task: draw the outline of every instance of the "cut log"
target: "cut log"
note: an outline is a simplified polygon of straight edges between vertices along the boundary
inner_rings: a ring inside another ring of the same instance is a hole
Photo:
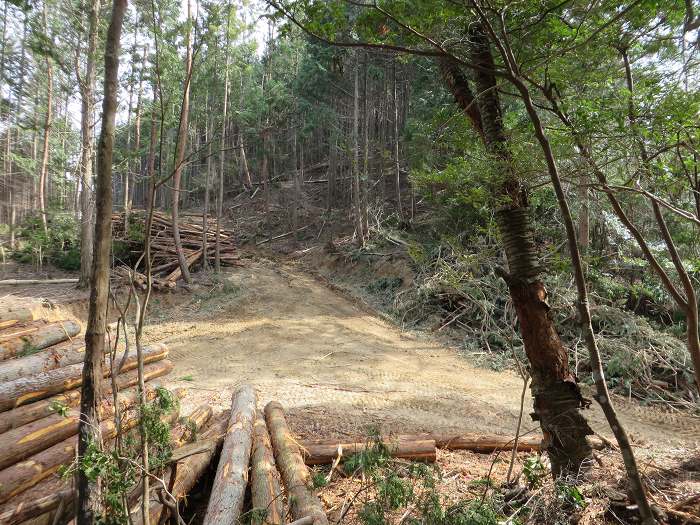
[[[81,329],[79,324],[74,321],[67,320],[46,325],[31,333],[15,338],[6,340],[0,344],[0,361],[12,358],[12,357],[30,355],[35,352],[69,339],[77,335]]]
[[[251,491],[253,508],[266,511],[264,517],[255,517],[252,525],[261,525],[265,524],[280,525],[284,524],[284,509],[278,472],[276,468],[268,429],[262,412],[257,410],[253,433],[253,449],[251,461]]]
[[[207,469],[223,443],[229,419],[229,414],[227,410],[220,416],[213,418],[209,425],[198,438],[196,442],[176,449],[173,453],[173,458],[177,458],[175,464],[167,469],[163,477],[170,486],[169,491],[178,501],[185,497]],[[170,510],[161,504],[157,496],[152,496],[150,508],[150,523],[163,523],[170,515]],[[133,523],[140,523],[139,519],[135,519]]]
[[[26,285],[49,284],[65,284],[78,283],[79,279],[75,278],[58,278],[56,279],[12,279],[0,280],[0,286],[5,285]]]
[[[312,483],[310,474],[301,455],[299,448],[288,427],[284,414],[283,408],[279,403],[272,401],[265,408],[265,416],[272,442],[275,459],[290,500],[290,508],[294,519],[299,519],[309,516],[313,518],[313,525],[329,525],[320,500],[312,492]]]
[[[79,386],[82,381],[82,363],[80,363],[41,373],[31,376],[0,384],[0,411],[6,411],[53,395]],[[144,363],[150,363],[164,359],[168,353],[167,347],[161,343],[144,348]],[[122,371],[130,371],[138,366],[136,355],[128,358]],[[103,369],[105,377],[110,375],[109,360]]]
[[[34,486],[58,470],[61,465],[70,464],[76,456],[77,434],[56,444],[34,455],[27,459],[0,471],[0,503],[4,503],[16,495]],[[117,431],[114,419],[102,421],[100,425],[102,437],[105,442],[114,438]],[[123,419],[121,425],[122,433],[132,429],[138,424],[138,417],[134,416]],[[169,422],[174,421],[177,417],[177,410],[163,418]],[[180,394],[176,390],[174,394]]]
[[[306,465],[315,465],[330,464],[340,455],[343,460],[366,449],[373,444],[366,442],[344,443],[335,441],[323,444],[301,444],[301,454]],[[389,454],[393,457],[415,461],[432,462],[436,461],[436,442],[432,440],[396,440],[384,442]]]
[[[182,271],[180,267],[178,267],[165,277],[165,280],[173,282],[177,281],[182,275]],[[202,251],[201,249],[186,258],[186,263],[188,268],[195,264],[198,259],[202,256]]]
[[[0,342],[2,342],[30,334],[47,325],[48,321],[42,319],[28,322],[21,322],[12,321],[13,324],[9,327],[0,330]]]
[[[0,382],[12,381],[24,377],[41,372],[44,372],[69,365],[84,362],[85,348],[84,340],[80,339],[64,345],[55,345],[31,355],[0,362]]]
[[[195,409],[184,421],[184,427],[179,436],[173,439],[173,447],[176,448],[184,445],[185,444],[196,440],[199,432],[204,427],[211,417],[213,413],[213,410],[211,406],[207,404],[202,404]]]
[[[78,433],[80,414],[79,408],[65,408],[65,414],[57,413],[33,422],[11,430],[0,435],[0,470],[7,467]],[[118,394],[118,401],[121,412],[136,404],[138,398],[138,389],[130,389]],[[105,418],[113,416],[114,412],[114,407],[112,398],[102,399],[100,406],[100,417]],[[158,384],[149,383],[145,390],[148,398],[153,399]]]
[[[9,306],[3,305],[0,309],[0,322],[13,321],[21,322],[24,321],[32,321],[37,319],[34,309],[23,306]]]
[[[475,452],[489,453],[500,450],[512,450],[514,445],[514,440],[512,436],[504,436],[492,434],[463,433],[457,435],[443,434],[433,435],[438,448],[453,450],[469,450]],[[541,448],[542,436],[519,436],[517,451],[539,451]]]
[[[248,469],[252,446],[252,433],[257,401],[257,396],[254,388],[249,385],[243,385],[233,395],[231,413],[219,463],[212,487],[206,513],[202,525],[227,525],[237,522],[243,506],[248,479]]]
[[[9,502],[0,507],[0,522],[4,525],[18,525],[24,523],[28,520],[55,511],[63,503],[64,508],[72,510],[74,491],[70,486],[70,482],[56,478],[43,481],[30,489],[20,494]],[[67,519],[71,519],[67,512],[60,517]]]
[[[57,409],[64,407],[68,408],[77,407],[80,403],[80,389],[73,389],[30,404],[0,413],[0,434],[7,431],[56,413]],[[144,380],[147,382],[153,379],[169,374],[173,368],[173,363],[167,359],[144,366]],[[118,375],[116,380],[118,391],[138,384],[138,372],[136,369]],[[105,397],[112,397],[112,385],[110,379],[103,381],[103,392]]]

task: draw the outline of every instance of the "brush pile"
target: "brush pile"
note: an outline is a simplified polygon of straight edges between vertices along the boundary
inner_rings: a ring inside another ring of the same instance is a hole
[[[171,217],[161,212],[154,212],[151,230],[151,247],[153,288],[162,290],[174,287],[177,280],[181,278],[182,274],[177,255],[174,238]],[[210,217],[204,221],[201,215],[184,215],[178,223],[183,251],[188,268],[193,269],[203,264],[205,256],[209,266],[213,267],[215,263],[216,227],[216,220]],[[144,211],[135,210],[130,213],[127,226],[123,213],[114,213],[112,219],[114,240],[119,244],[118,257],[124,261],[131,263],[137,261],[144,253],[146,215]],[[234,234],[231,230],[221,229],[219,235],[221,266],[237,265],[239,259],[234,242]],[[143,274],[135,273],[135,284],[141,288],[146,288],[146,279]],[[124,270],[115,270],[115,274],[121,279],[125,280],[129,278],[129,272]],[[204,241],[205,237],[207,246],[204,255]]]
[[[72,518],[74,491],[71,476],[61,477],[58,473],[75,465],[85,347],[80,325],[72,320],[52,322],[37,318],[37,312],[29,308],[0,306],[0,524],[19,524],[49,513],[57,514],[55,523],[64,523]],[[108,446],[120,435],[126,435],[137,426],[139,398],[136,386],[138,382],[136,355],[105,355],[103,363],[104,381],[102,385],[103,398],[99,402],[101,432],[104,444]],[[162,395],[180,397],[185,391],[167,392],[153,380],[170,373],[174,365],[167,360],[168,350],[164,344],[155,344],[144,348],[146,391],[147,398],[152,401]],[[174,410],[163,417],[163,422],[172,425],[178,418]],[[200,423],[207,410],[202,409],[194,415]],[[194,422],[187,427],[197,428]]]

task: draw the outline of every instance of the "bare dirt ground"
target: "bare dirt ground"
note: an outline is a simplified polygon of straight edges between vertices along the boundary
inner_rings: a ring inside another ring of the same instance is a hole
[[[386,432],[417,432],[443,430],[455,430],[512,434],[517,424],[522,380],[512,372],[496,372],[473,366],[468,359],[420,334],[405,333],[361,307],[354,300],[332,290],[292,265],[259,258],[227,273],[221,291],[198,290],[183,304],[178,297],[160,296],[153,302],[153,324],[147,329],[147,338],[167,343],[176,366],[172,377],[177,385],[192,388],[191,402],[205,400],[228,407],[232,390],[239,384],[249,381],[258,387],[261,404],[276,398],[288,408],[295,430],[304,437],[356,435],[371,426]],[[639,406],[621,399],[618,408],[629,433],[639,446],[651,445],[670,452],[680,448],[696,448],[700,443],[700,419]],[[609,436],[602,413],[597,407],[587,413],[596,432]],[[525,415],[525,430],[537,427]],[[526,415],[532,403],[528,396],[525,403]]]
[[[152,297],[150,323],[145,332],[146,342],[166,342],[176,367],[167,382],[190,389],[183,412],[205,401],[222,408],[229,406],[232,391],[240,384],[250,382],[258,388],[261,405],[274,398],[288,409],[292,426],[303,437],[362,436],[370,427],[386,432],[468,431],[513,434],[520,409],[521,380],[514,372],[497,372],[473,366],[468,358],[422,334],[408,333],[380,318],[348,296],[331,289],[292,264],[258,257],[246,260],[245,266],[227,270],[219,286],[198,285],[191,293],[157,294]],[[700,419],[643,406],[617,398],[619,413],[637,447],[650,453],[661,451],[673,455],[700,446]],[[84,319],[87,295],[68,284],[19,287],[0,286],[0,302],[32,302],[52,307],[47,311],[50,318],[75,317]],[[595,405],[587,414],[596,433],[611,437],[601,411]],[[524,431],[537,429],[527,415],[532,402],[528,396],[525,401]]]

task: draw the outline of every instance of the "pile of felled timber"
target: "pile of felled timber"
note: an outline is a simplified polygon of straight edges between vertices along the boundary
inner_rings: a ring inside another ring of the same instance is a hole
[[[70,320],[51,322],[35,318],[36,313],[29,308],[0,306],[0,523],[5,525],[23,523],[49,513],[58,514],[58,518],[47,523],[63,523],[70,519],[73,511],[73,490],[71,480],[62,479],[56,474],[62,465],[70,465],[75,460],[79,419],[80,389],[85,348],[80,325]],[[111,379],[112,369],[109,357],[105,355],[103,393],[105,397],[100,401],[101,433],[106,444],[115,439],[118,430],[114,419],[115,407],[112,387],[117,387],[116,404],[121,421],[120,430],[123,434],[134,428],[138,420],[136,410],[138,404],[136,356],[127,356],[118,374]],[[169,350],[161,343],[144,348],[146,392],[148,398],[155,398],[157,382],[151,380],[168,374],[174,365],[166,359]],[[123,355],[115,358],[115,365],[121,364]],[[175,423],[176,414],[168,416],[168,421]],[[174,393],[181,397],[183,391]],[[201,420],[202,414],[195,413]]]
[[[244,510],[247,488],[250,482],[250,504],[252,509],[266,514],[259,521],[269,524],[278,525],[290,522],[294,525],[328,525],[328,520],[320,499],[314,494],[312,479],[308,466],[331,463],[335,466],[346,457],[359,452],[371,444],[362,439],[347,443],[337,441],[305,442],[295,438],[288,427],[283,408],[278,402],[272,401],[265,406],[264,413],[257,409],[257,394],[253,387],[245,384],[233,394],[231,410],[213,419],[196,443],[183,448],[164,477],[169,483],[168,493],[156,487],[150,499],[150,523],[164,522],[158,520],[172,518],[179,507],[177,503],[188,495],[200,477],[204,475],[221,450],[205,514],[196,519],[206,525],[213,525],[237,523]],[[414,461],[435,462],[437,448],[464,449],[481,452],[513,449],[513,442],[507,436],[464,434],[460,435],[425,435],[389,437],[382,440],[393,456]],[[539,450],[541,438],[528,437],[520,440],[517,447],[519,451]],[[282,486],[286,492],[286,498],[282,497]],[[285,512],[285,499],[288,503],[288,512]]]
[[[151,242],[152,272],[154,288],[163,289],[173,287],[175,282],[182,277],[176,250],[171,217],[161,212],[154,212],[151,230]],[[205,226],[202,216],[188,215],[180,218],[178,222],[181,241],[188,268],[192,269],[201,264],[205,255],[210,266],[215,264],[215,246],[217,237],[215,220],[207,216],[206,225],[207,253],[204,255],[203,242]],[[114,213],[112,217],[114,239],[124,243],[136,261],[144,252],[143,239],[143,230],[137,230],[137,225],[143,225],[146,221],[145,212],[136,210],[130,213],[129,227],[131,231],[125,230],[124,213]],[[229,266],[237,264],[239,259],[235,249],[233,232],[222,228],[219,233],[220,255],[221,266]],[[145,275],[136,274],[137,286],[146,287]],[[127,278],[127,274],[121,271],[120,277]]]

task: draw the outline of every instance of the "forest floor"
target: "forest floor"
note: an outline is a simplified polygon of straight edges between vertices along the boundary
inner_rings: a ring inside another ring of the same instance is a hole
[[[327,284],[293,261],[247,254],[239,267],[229,269],[218,279],[200,275],[189,291],[153,295],[145,340],[167,343],[175,368],[168,381],[169,386],[182,386],[190,389],[182,413],[205,401],[219,408],[229,408],[232,391],[241,383],[252,383],[258,388],[260,405],[274,399],[284,404],[292,430],[301,438],[366,436],[371,428],[386,433],[457,431],[514,434],[517,425],[523,381],[513,372],[488,370],[474,365],[469,358],[425,333],[404,331],[379,316],[358,299]],[[679,497],[700,489],[700,465],[682,467],[681,462],[697,456],[700,443],[700,419],[677,412],[672,413],[617,398],[617,408],[649,476],[683,478],[684,487],[673,486]],[[0,299],[24,301],[48,298],[57,317],[66,312],[84,321],[88,296],[83,292],[76,292],[72,285],[0,288]],[[493,457],[465,452],[439,452],[438,461],[443,471],[451,474],[444,488],[456,497],[479,487],[468,484],[487,474]],[[601,452],[599,477],[620,484],[624,473],[615,451]],[[341,480],[321,493],[326,506],[337,512],[353,483]],[[601,411],[596,405],[586,413],[596,433],[611,437]],[[538,431],[528,416],[532,402],[527,394],[524,407],[523,432]],[[504,460],[494,470],[493,476],[502,478],[508,465]]]

